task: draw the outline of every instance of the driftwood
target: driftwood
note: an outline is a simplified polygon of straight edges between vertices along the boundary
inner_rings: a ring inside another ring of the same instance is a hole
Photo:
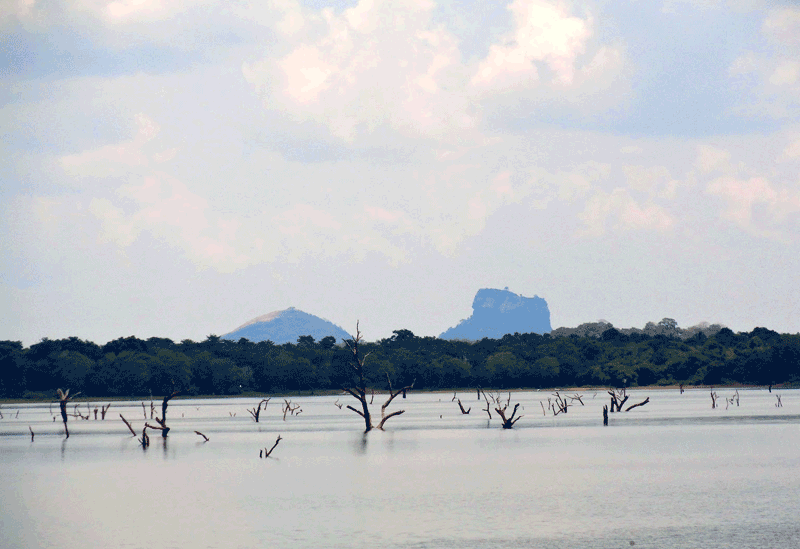
[[[341,410],[343,405],[343,403],[340,403],[338,398],[334,404]]]
[[[134,430],[130,424],[122,415],[123,414],[119,414],[119,415],[123,422],[124,422],[131,432],[133,436],[136,436],[136,434]]]
[[[469,409],[465,410],[459,398],[458,401],[458,405],[462,414],[465,415],[470,413],[471,409],[471,406]]]
[[[209,440],[209,438],[205,435],[202,433],[198,431],[194,431],[195,433],[196,434],[203,437],[205,440],[205,442],[208,442]]]
[[[278,444],[282,439],[283,438],[279,435],[276,440],[273,446],[268,450],[265,447],[263,451],[260,450],[260,458],[269,458],[274,449],[276,448]]]
[[[247,410],[251,415],[255,422],[258,423],[262,404],[264,405],[264,410],[266,410],[270,398],[266,398],[261,400],[258,405],[258,406],[252,409]]]

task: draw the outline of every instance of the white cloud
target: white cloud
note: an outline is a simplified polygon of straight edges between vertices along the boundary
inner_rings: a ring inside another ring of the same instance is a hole
[[[609,223],[615,231],[666,231],[673,227],[675,220],[664,208],[652,202],[641,204],[634,199],[626,189],[618,188],[609,193],[601,190],[596,192],[587,202],[583,211],[579,216],[585,225],[584,236],[599,237],[605,234]]]
[[[728,206],[723,213],[723,217],[733,222],[741,228],[757,235],[778,238],[786,237],[781,226],[790,214],[800,212],[800,191],[794,187],[778,188],[765,177],[754,177],[747,179],[731,177],[721,177],[710,182],[706,189],[707,193],[722,198]],[[763,205],[767,210],[760,220],[754,219],[754,213],[759,205]]]
[[[558,84],[569,85],[574,79],[576,58],[585,52],[587,41],[591,35],[592,18],[583,19],[570,15],[566,4],[545,2],[537,0],[514,0],[508,7],[514,18],[516,30],[504,37],[502,44],[491,45],[488,56],[479,65],[471,81],[475,87],[498,90],[513,88],[521,85],[527,87],[541,79],[536,63],[542,63],[554,74],[553,80]]]
[[[460,55],[454,37],[442,27],[431,24],[432,3],[419,1],[396,2],[363,0],[354,7],[337,14],[327,8],[313,23],[322,30],[320,37],[296,43],[290,52],[281,58],[268,57],[258,62],[243,64],[244,77],[264,93],[266,106],[271,109],[280,109],[299,120],[314,120],[324,122],[335,136],[348,140],[385,124],[407,135],[418,136],[438,135],[447,130],[469,128],[474,123],[466,98],[448,91],[450,83],[458,77]]]
[[[731,155],[729,151],[709,145],[702,144],[698,146],[698,153],[695,165],[702,173],[709,173],[715,171],[730,171]]]
[[[779,119],[795,118],[800,110],[800,8],[791,6],[771,9],[765,16],[761,28],[762,35],[770,40],[764,51],[757,53],[750,51],[739,56],[730,66],[728,72],[731,77],[755,78],[756,84],[745,97],[742,103],[733,111],[749,116]]]
[[[800,46],[800,7],[792,6],[786,6],[770,10],[762,25],[762,32],[767,36],[786,46]]]

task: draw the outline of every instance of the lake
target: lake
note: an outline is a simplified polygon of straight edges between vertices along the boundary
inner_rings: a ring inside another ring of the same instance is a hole
[[[553,391],[511,392],[511,404],[519,402],[524,416],[512,430],[502,430],[495,411],[490,421],[474,391],[457,393],[470,415],[462,415],[451,393],[414,393],[395,399],[389,410],[406,409],[406,413],[387,421],[385,432],[363,433],[363,419],[338,404],[358,404],[349,396],[291,397],[303,412],[283,418],[281,397],[273,397],[257,424],[247,412],[259,399],[172,400],[168,410],[169,438],[151,430],[151,446],[145,451],[119,418],[120,412],[140,433],[145,416],[140,402],[113,402],[104,421],[69,418],[70,438],[65,440],[57,404],[3,404],[0,422],[0,534],[5,548],[253,548],[257,547],[340,548],[357,546],[431,548],[495,547],[507,548],[657,548],[800,547],[800,390],[739,389],[739,406],[724,399],[734,395],[734,389],[718,389],[718,407],[712,410],[709,390],[631,390],[627,406],[650,396],[650,403],[627,412],[610,414],[610,426],[602,426],[602,406],[610,401],[605,390],[580,389],[560,393],[583,396],[564,414],[543,413]],[[278,434],[283,438],[269,459],[259,459],[259,451],[272,447]],[[379,417],[384,395],[376,395],[372,410]],[[193,431],[199,430],[210,438],[207,443]]]

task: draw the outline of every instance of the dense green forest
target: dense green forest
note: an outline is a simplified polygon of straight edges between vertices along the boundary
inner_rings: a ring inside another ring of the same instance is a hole
[[[735,333],[725,327],[710,337],[700,332],[687,339],[641,333],[626,334],[612,327],[595,337],[516,334],[473,342],[449,341],[431,337],[418,337],[408,330],[395,330],[392,337],[360,346],[361,352],[370,353],[365,365],[369,385],[379,390],[388,388],[387,374],[395,387],[415,381],[415,389],[426,390],[477,387],[502,389],[574,386],[638,386],[660,384],[775,384],[800,382],[800,335],[781,334],[762,327],[747,333]],[[266,393],[337,390],[352,382],[351,351],[331,336],[316,342],[311,336],[300,337],[295,344],[252,343],[244,338],[235,343],[210,334],[203,342],[185,340],[178,343],[162,338],[138,339],[134,336],[113,340],[101,346],[75,337],[58,340],[45,339],[25,349],[20,342],[0,341],[0,396],[7,398],[50,398],[59,386],[90,397],[136,397],[167,394],[175,390],[192,395],[228,395],[251,391]]]

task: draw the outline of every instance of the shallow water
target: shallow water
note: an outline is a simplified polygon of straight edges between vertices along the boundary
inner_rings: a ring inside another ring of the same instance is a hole
[[[273,398],[257,425],[247,412],[258,399],[173,400],[168,409],[169,439],[151,433],[152,446],[144,451],[119,418],[121,412],[139,431],[144,423],[141,403],[113,403],[105,421],[70,419],[70,438],[65,440],[55,405],[4,405],[0,429],[0,528],[4,547],[176,547],[213,548],[279,546],[349,548],[368,543],[386,547],[632,547],[800,547],[800,391],[740,390],[740,406],[723,401],[732,390],[719,390],[721,407],[712,410],[708,390],[631,391],[630,405],[650,395],[650,404],[625,413],[610,414],[610,427],[603,428],[601,409],[609,400],[604,391],[582,390],[585,407],[576,402],[566,415],[542,414],[551,392],[512,392],[511,403],[520,402],[524,416],[512,431],[500,429],[498,419],[489,420],[474,392],[457,395],[472,412],[462,416],[450,393],[416,394],[394,401],[390,410],[404,408],[408,412],[387,422],[387,431],[364,434],[362,418],[334,403],[355,403],[346,396],[293,398],[303,412],[283,418],[280,398]],[[283,438],[270,459],[258,459],[259,450],[272,445],[279,433]],[[380,414],[381,395],[375,395],[374,413]],[[208,435],[209,443],[194,433],[195,429]],[[774,407],[779,393],[784,407]],[[28,425],[37,434],[31,443]]]

